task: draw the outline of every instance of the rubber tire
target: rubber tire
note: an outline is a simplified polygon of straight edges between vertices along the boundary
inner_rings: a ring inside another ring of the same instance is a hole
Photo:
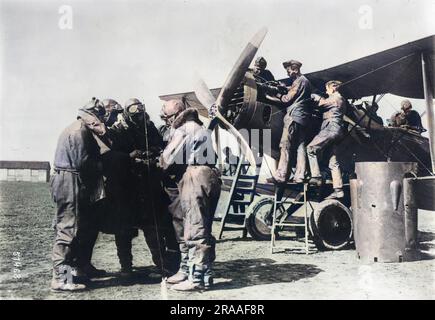
[[[326,200],[322,201],[310,217],[309,222],[309,228],[313,237],[313,240],[317,248],[322,251],[329,250],[338,250],[342,249],[347,248],[351,241],[353,237],[353,230],[352,213],[347,207],[337,200]],[[337,209],[349,219],[341,224],[344,231],[341,237],[338,242],[334,242],[329,239],[325,239],[325,235],[321,234],[324,233],[319,228],[319,223],[325,223],[321,220],[326,218],[325,214],[329,213],[331,212],[326,211],[331,208]]]
[[[273,198],[269,196],[260,196],[255,199],[249,206],[247,209],[246,227],[249,233],[253,239],[261,241],[271,241],[271,236],[270,232],[267,234],[258,229],[256,222],[256,217],[259,213],[262,208],[264,211],[264,206],[268,206],[270,209],[273,205]],[[271,231],[271,225],[270,228]]]

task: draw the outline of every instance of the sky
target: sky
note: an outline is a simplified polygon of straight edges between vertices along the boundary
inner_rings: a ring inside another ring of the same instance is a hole
[[[258,52],[268,60],[268,67],[278,79],[287,76],[281,62],[293,58],[303,61],[302,72],[311,72],[327,68],[434,34],[435,30],[435,1],[414,0],[340,1],[239,0],[235,1],[200,0],[100,1],[46,1],[0,0],[0,160],[29,160],[52,161],[59,133],[75,119],[77,110],[93,97],[113,98],[122,104],[129,98],[135,97],[144,101],[153,120],[159,124],[158,115],[162,104],[158,95],[192,91],[199,76],[212,88],[221,86],[232,66],[249,39],[263,26],[268,27],[268,33]],[[381,101],[380,116],[387,117],[400,107],[400,97],[387,96]],[[424,108],[424,100],[412,100],[415,109],[422,112]]]

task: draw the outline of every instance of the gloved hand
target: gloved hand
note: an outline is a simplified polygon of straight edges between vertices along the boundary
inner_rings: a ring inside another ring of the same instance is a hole
[[[281,87],[283,86],[277,86],[269,85],[265,83],[257,83],[258,87],[259,87],[267,94],[273,96],[275,96],[280,93],[280,91],[279,87],[283,88]]]
[[[311,98],[316,102],[321,101],[319,100],[323,97],[317,94],[311,94]]]
[[[134,159],[135,163],[139,163],[148,166],[157,166],[158,168],[158,160],[156,159],[144,159],[136,158]]]
[[[139,150],[135,150],[133,151],[129,154],[130,158],[134,159],[137,158],[143,158],[144,152],[143,152]]]
[[[278,85],[277,87],[278,91],[279,94],[284,95],[288,93],[288,90],[286,86],[282,85]]]

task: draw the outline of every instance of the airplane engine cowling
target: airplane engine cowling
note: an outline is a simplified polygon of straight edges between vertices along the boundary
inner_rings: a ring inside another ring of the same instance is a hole
[[[253,75],[248,71],[241,86],[237,88],[230,102],[224,110],[220,110],[227,120],[233,124],[236,129],[271,129],[271,135],[272,157],[277,158],[279,155],[279,143],[282,134],[283,118],[285,114],[285,109],[281,110],[278,106],[267,102],[259,93],[259,91]]]

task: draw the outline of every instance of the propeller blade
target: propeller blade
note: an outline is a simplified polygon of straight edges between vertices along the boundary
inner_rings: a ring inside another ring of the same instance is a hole
[[[195,90],[195,94],[197,98],[202,105],[209,110],[210,110],[211,106],[215,103],[216,99],[212,94],[205,82],[201,79],[200,78],[197,82]]]
[[[239,141],[241,149],[241,152],[253,167],[257,166],[256,165],[256,161],[252,151],[249,145],[237,129],[227,120],[222,115],[217,109],[216,112],[216,116],[210,122],[208,126],[208,130],[214,130],[218,123],[219,123]],[[201,79],[199,79],[195,90],[195,94],[200,102],[207,108],[210,110],[210,107],[215,103],[215,99],[205,82]]]
[[[218,120],[224,128],[234,136],[240,144],[241,155],[242,154],[243,154],[245,158],[250,164],[252,167],[256,168],[257,162],[252,150],[247,142],[237,129],[226,119],[222,115],[218,110],[215,119],[219,119]]]
[[[226,108],[232,97],[236,89],[240,84],[259,47],[267,34],[267,28],[264,27],[258,31],[244,49],[229,74],[216,100],[214,98],[204,81],[198,81],[195,94],[203,106],[209,109],[214,103],[217,107],[216,116],[209,124],[208,129],[212,131],[219,122],[235,137],[240,144],[241,152],[249,163],[255,168],[257,163],[254,155],[249,145],[237,129],[230,123],[225,118],[222,113],[226,112]]]
[[[258,31],[244,49],[233,67],[226,80],[216,100],[216,104],[222,113],[225,114],[227,106],[231,99],[236,89],[240,84],[243,79],[245,74],[255,55],[267,32],[267,28],[264,27]]]

